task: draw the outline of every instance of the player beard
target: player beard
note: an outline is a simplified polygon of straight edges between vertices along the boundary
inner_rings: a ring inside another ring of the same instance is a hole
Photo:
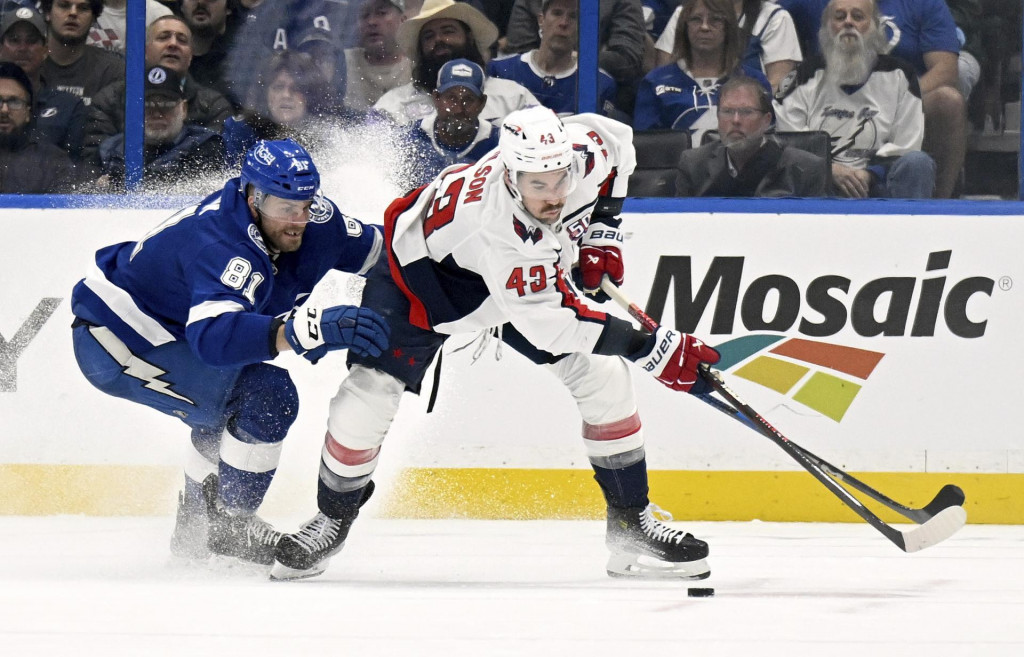
[[[838,85],[857,85],[865,82],[873,69],[884,44],[884,37],[879,30],[874,30],[864,35],[851,28],[822,39],[823,53],[826,63],[826,75]]]

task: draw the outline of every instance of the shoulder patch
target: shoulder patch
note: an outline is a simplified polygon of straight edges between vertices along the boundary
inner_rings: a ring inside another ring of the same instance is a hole
[[[260,250],[269,255],[269,251],[265,244],[261,234],[259,230],[255,224],[250,224],[248,227],[248,234],[250,238]]]
[[[325,223],[331,219],[334,213],[334,205],[330,200],[324,197],[322,191],[318,190],[310,208],[310,221],[319,224]]]

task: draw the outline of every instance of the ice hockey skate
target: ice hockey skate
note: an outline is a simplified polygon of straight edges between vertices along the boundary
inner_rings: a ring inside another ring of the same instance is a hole
[[[314,577],[323,573],[329,564],[329,559],[343,548],[351,527],[358,515],[360,507],[371,497],[375,486],[371,480],[364,490],[362,499],[357,505],[346,509],[343,518],[331,518],[320,512],[301,526],[297,532],[283,535],[277,548],[276,559],[270,573],[270,580],[290,580]]]
[[[617,508],[608,506],[606,544],[611,553],[607,565],[607,571],[610,576],[650,579],[706,579],[710,574],[710,569],[705,559],[709,552],[707,544],[688,533],[671,528],[654,517],[650,507]]]
[[[173,556],[178,559],[185,561],[204,561],[210,557],[211,553],[208,546],[209,530],[209,517],[205,507],[195,504],[186,504],[184,492],[179,492],[176,522],[170,543],[170,549]]]
[[[242,561],[266,566],[272,564],[277,546],[283,534],[273,529],[271,525],[253,513],[238,513],[225,508],[217,494],[217,478],[212,475],[203,481],[203,493],[206,500],[209,524],[208,549],[214,555],[236,558]]]

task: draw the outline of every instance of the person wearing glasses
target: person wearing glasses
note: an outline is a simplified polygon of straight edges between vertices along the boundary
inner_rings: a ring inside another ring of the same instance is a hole
[[[692,145],[701,144],[704,133],[717,128],[717,108],[719,87],[733,74],[742,73],[761,82],[767,91],[771,91],[770,83],[759,69],[742,64],[741,57],[744,45],[741,41],[737,19],[731,0],[694,0],[685,4],[679,16],[673,53],[675,62],[654,69],[641,81],[637,96],[633,125],[636,130],[666,129],[690,131]]]
[[[717,111],[719,140],[698,148],[684,151],[680,156],[676,181],[676,195],[686,197],[803,197],[824,196],[828,195],[828,169],[824,159],[807,151],[782,145],[768,132],[773,123],[772,99],[758,80],[738,75],[730,78],[720,89]]]
[[[160,186],[173,193],[176,186],[193,194],[199,178],[223,172],[224,143],[220,134],[209,129],[186,121],[188,109],[183,78],[171,68],[154,66],[147,69],[144,87],[144,150],[143,179],[147,186]],[[125,133],[121,132],[101,142],[98,151],[101,174],[97,184],[101,190],[122,188],[125,180]]]
[[[33,87],[27,75],[18,65],[10,62],[0,62],[0,194],[37,194],[69,192],[73,190],[76,176],[74,167],[67,153],[41,136],[34,130]]]
[[[803,59],[799,38],[793,19],[788,12],[773,1],[765,0],[732,0],[736,11],[741,43],[744,44],[742,59],[745,64],[762,70],[775,90],[781,82]],[[663,65],[672,61],[672,53],[679,13],[683,10],[680,5],[673,13],[655,44],[657,65]]]
[[[172,554],[189,562],[205,561],[213,555],[270,566],[280,534],[256,514],[276,471],[283,440],[298,413],[299,397],[287,369],[268,363],[288,349],[314,362],[331,350],[350,349],[364,355],[379,355],[387,345],[387,329],[373,311],[345,305],[322,308],[303,303],[316,284],[333,269],[363,276],[378,260],[383,241],[380,229],[343,215],[335,204],[320,192],[320,175],[308,152],[294,140],[259,141],[247,154],[240,174],[198,204],[181,210],[138,240],[109,245],[97,251],[89,272],[72,290],[73,341],[76,360],[89,382],[104,393],[141,404],[181,420],[190,428],[192,442],[171,545]]]

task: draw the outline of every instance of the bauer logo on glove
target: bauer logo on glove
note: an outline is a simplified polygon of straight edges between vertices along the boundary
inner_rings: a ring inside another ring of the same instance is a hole
[[[697,373],[701,363],[716,364],[720,359],[720,354],[698,338],[660,326],[650,337],[642,350],[628,357],[666,386],[672,389],[701,395],[707,387]]]

